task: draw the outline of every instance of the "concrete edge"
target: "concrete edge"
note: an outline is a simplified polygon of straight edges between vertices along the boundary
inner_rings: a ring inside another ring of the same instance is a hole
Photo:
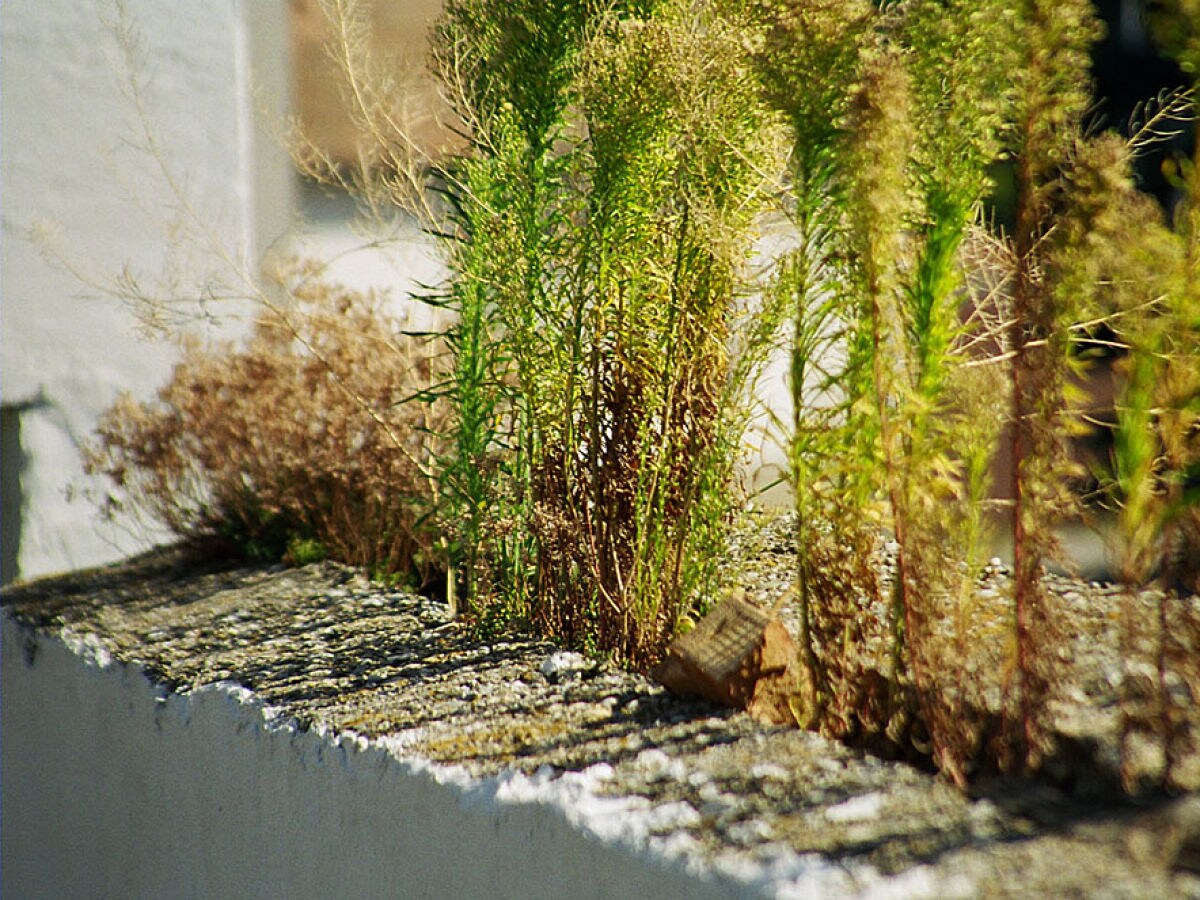
[[[580,772],[509,773],[487,779],[410,754],[403,733],[372,740],[357,733],[309,729],[243,687],[226,681],[175,694],[152,682],[140,666],[115,660],[97,636],[68,630],[56,636],[21,625],[3,612],[2,762],[1,887],[6,896],[203,896],[280,896],[633,897],[862,896],[872,875],[781,848],[764,859],[728,855],[704,860],[694,839],[680,828],[693,823],[698,813],[686,804],[652,806],[644,797],[602,797],[600,790],[612,769],[603,763]],[[888,895],[923,894],[925,873],[918,869],[899,881],[887,879]]]

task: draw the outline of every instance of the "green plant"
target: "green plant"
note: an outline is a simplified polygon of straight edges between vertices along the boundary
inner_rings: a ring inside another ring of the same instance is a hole
[[[1172,231],[1132,182],[1126,143],[1085,130],[1089,48],[1100,30],[1089,2],[925,0],[450,0],[436,30],[433,63],[462,125],[462,152],[429,160],[410,138],[399,79],[363,56],[365,23],[352,0],[327,0],[352,107],[366,140],[360,173],[337,168],[302,142],[297,157],[308,173],[358,190],[375,215],[401,204],[441,239],[451,277],[424,299],[446,317],[432,335],[401,334],[376,300],[320,284],[304,266],[285,278],[294,306],[252,289],[263,316],[244,347],[191,348],[156,404],[120,403],[103,422],[88,465],[118,482],[117,494],[196,542],[220,541],[253,558],[346,559],[390,584],[448,569],[448,595],[484,632],[520,624],[592,653],[648,668],[675,632],[721,593],[724,534],[739,498],[731,488],[754,380],[768,352],[781,341],[790,353],[791,418],[784,422],[795,511],[803,682],[795,711],[806,726],[877,750],[925,756],[959,786],[979,763],[1033,772],[1050,752],[1050,711],[1064,645],[1042,570],[1055,553],[1052,525],[1075,507],[1066,445],[1079,426],[1071,387],[1102,343],[1119,355],[1110,495],[1119,505],[1123,577],[1161,590],[1151,613],[1129,601],[1122,621],[1127,688],[1121,702],[1126,744],[1156,740],[1167,784],[1186,744],[1184,706],[1200,692],[1200,623],[1194,603],[1200,542],[1200,188],[1195,159],[1174,161],[1182,201]],[[993,453],[1008,443],[1015,573],[1011,595],[980,591],[976,579],[989,537]],[[1190,72],[1200,65],[1193,0],[1154,2],[1156,35]],[[765,214],[790,224],[793,244],[770,262],[769,284],[747,280],[753,238]],[[1005,232],[980,216],[999,159],[1015,170],[1015,223]],[[1140,140],[1151,140],[1189,98],[1164,97]],[[175,309],[128,281],[116,291],[158,313]]]
[[[1155,203],[1135,189],[1130,158],[1146,145],[1174,136],[1182,118],[1195,118],[1195,95],[1178,94],[1161,98],[1129,145],[1111,136],[1079,145],[1070,180],[1073,201],[1060,220],[1051,260],[1060,292],[1089,298],[1108,325],[1116,386],[1111,470],[1101,481],[1116,506],[1118,575],[1131,586],[1159,588],[1153,603],[1128,595],[1122,609],[1122,751],[1128,763],[1138,745],[1153,747],[1160,755],[1161,784],[1170,787],[1188,743],[1185,709],[1200,692],[1200,621],[1192,597],[1200,588],[1200,478],[1200,321],[1196,317],[1197,190],[1193,160],[1175,161],[1175,186],[1181,196],[1171,229]],[[1158,40],[1188,73],[1196,74],[1199,9],[1189,2],[1152,3],[1151,25]],[[1135,789],[1132,770],[1126,766],[1127,787]]]
[[[289,541],[284,560],[294,565],[304,565],[322,561],[328,557],[328,550],[323,544],[314,539],[294,537]]]
[[[187,344],[181,361],[155,401],[141,403],[124,396],[104,417],[86,457],[87,470],[109,476],[116,488],[108,502],[137,508],[192,544],[232,550],[253,559],[289,559],[299,564],[328,556],[345,562],[428,578],[433,574],[432,536],[424,527],[432,505],[443,406],[412,403],[409,397],[440,377],[437,348],[400,334],[401,323],[384,311],[382,297],[366,296],[322,283],[312,267],[299,266],[281,276],[293,304],[263,313],[243,346]]]
[[[744,386],[769,332],[737,300],[739,270],[745,259],[767,140],[753,78],[741,67],[740,23],[707,4],[501,3],[467,0],[449,5],[439,30],[438,66],[471,130],[471,154],[448,162],[439,173],[451,205],[450,303],[459,316],[449,338],[457,360],[450,392],[458,412],[457,455],[447,467],[451,504],[463,509],[457,552],[467,571],[467,600],[478,616],[523,620],[565,642],[642,666],[653,663],[683,615],[708,602],[718,586],[722,529],[734,502],[728,490],[741,427]]]
[[[1169,294],[1165,314],[1159,319],[1162,349],[1154,358],[1161,364],[1152,381],[1160,388],[1157,403],[1165,485],[1163,511],[1168,522],[1163,539],[1168,549],[1166,581],[1178,591],[1200,593],[1200,499],[1195,494],[1200,475],[1200,449],[1197,445],[1197,432],[1200,419],[1200,336],[1200,319],[1195,312],[1200,281],[1200,128],[1196,124],[1200,119],[1200,8],[1194,0],[1159,0],[1150,4],[1150,24],[1158,42],[1193,80],[1190,93],[1193,142],[1191,158],[1175,160],[1173,185],[1181,196],[1172,225],[1183,246],[1183,258],[1176,289]]]
[[[540,401],[535,367],[551,367],[561,348],[544,328],[558,273],[542,270],[561,258],[567,214],[563,189],[568,163],[563,154],[551,152],[565,126],[563,115],[591,12],[580,3],[506,4],[470,0],[448,5],[438,28],[435,55],[436,66],[472,136],[470,154],[446,162],[441,175],[450,207],[448,261],[453,274],[448,301],[457,317],[449,332],[455,365],[448,393],[455,410],[455,450],[446,465],[446,497],[458,523],[453,557],[463,570],[464,601],[478,614],[498,622],[527,619],[534,572],[532,469],[538,438],[533,417]]]
[[[1075,295],[1056,290],[1043,265],[1071,151],[1080,139],[1083,115],[1089,102],[1089,50],[1100,29],[1089,2],[1051,3],[1040,0],[1025,0],[1016,10],[1020,23],[1015,111],[1010,140],[1016,179],[1016,218],[1012,238],[1015,261],[1008,340],[1011,410],[1009,420],[1014,571],[1015,660],[1008,686],[1004,733],[994,751],[1005,767],[1036,769],[1047,746],[1047,695],[1055,679],[1055,649],[1061,641],[1043,584],[1043,566],[1054,550],[1053,524],[1074,502],[1067,488],[1065,442],[1072,429],[1067,375],[1071,364],[1071,326],[1082,316]]]
[[[981,624],[997,616],[978,595],[975,578],[990,537],[984,512],[1000,421],[970,395],[983,387],[996,397],[1000,366],[980,349],[997,337],[984,297],[964,315],[964,242],[992,185],[989,172],[1000,154],[1004,124],[1012,103],[1008,77],[1013,63],[1013,21],[1002,4],[910,2],[895,5],[892,41],[904,53],[890,65],[903,68],[911,96],[907,130],[912,136],[906,164],[893,163],[893,175],[883,177],[911,197],[893,213],[880,210],[877,231],[893,230],[891,252],[866,245],[861,256],[893,267],[892,283],[875,283],[867,293],[876,296],[865,323],[871,334],[872,380],[880,430],[883,470],[897,552],[894,606],[896,667],[911,695],[909,714],[917,718],[916,741],[925,743],[939,768],[961,786],[978,753],[984,720],[967,695],[981,675],[968,663]],[[865,148],[888,137],[885,130],[863,128]],[[855,168],[866,172],[883,157],[869,153]],[[904,130],[889,139],[903,142]]]
[[[794,493],[800,621],[799,643],[806,674],[799,716],[804,723],[844,736],[852,725],[828,727],[827,713],[830,698],[852,694],[845,688],[855,679],[854,662],[832,650],[843,634],[862,627],[861,611],[849,600],[863,582],[875,580],[870,558],[869,518],[862,506],[862,494],[847,483],[853,473],[837,465],[856,433],[850,397],[842,389],[842,346],[847,326],[841,311],[844,277],[844,212],[848,204],[839,151],[861,46],[873,21],[870,3],[813,2],[806,3],[759,2],[753,8],[762,33],[752,58],[762,81],[765,100],[781,114],[793,138],[782,209],[796,231],[796,246],[779,261],[771,288],[771,302],[788,318],[792,419],[779,425],[788,437],[789,480]],[[848,601],[840,606],[829,601],[837,596]]]
[[[995,160],[1007,93],[1002,89],[1009,27],[999,7],[912,2],[876,11],[866,4],[769,4],[767,43],[759,58],[770,99],[788,118],[795,141],[787,205],[797,229],[797,247],[780,266],[776,289],[791,297],[793,421],[791,455],[797,510],[802,649],[809,674],[807,721],[833,734],[884,747],[923,746],[959,783],[978,738],[966,704],[947,674],[963,651],[973,597],[973,571],[956,563],[980,558],[984,535],[982,508],[996,428],[968,400],[983,376],[971,349],[982,343],[982,315],[960,319],[960,247],[988,188],[987,167]],[[877,575],[878,529],[892,533],[897,571],[889,592]]]
[[[1187,246],[1168,233],[1153,202],[1134,188],[1127,144],[1113,135],[1088,135],[1082,125],[1087,102],[1087,53],[1100,30],[1089,3],[1050,4],[1031,2],[1021,7],[1023,72],[1031,81],[1021,89],[1012,134],[1017,190],[1016,221],[1013,234],[1014,271],[1009,328],[1014,569],[1015,659],[1005,703],[1003,727],[991,750],[1003,767],[1036,770],[1049,747],[1049,697],[1056,683],[1056,653],[1064,641],[1042,579],[1042,565],[1056,553],[1052,525],[1076,508],[1068,487],[1076,470],[1065,451],[1067,440],[1080,429],[1071,386],[1086,368],[1100,328],[1116,336],[1108,343],[1124,355],[1117,364],[1120,386],[1115,410],[1113,491],[1118,500],[1124,577],[1140,584],[1167,569],[1170,521],[1184,508],[1171,502],[1172,485],[1187,482],[1166,447],[1188,445],[1187,400],[1174,373],[1196,371],[1188,313]],[[1174,617],[1160,604],[1157,670],[1160,718],[1156,725],[1167,748],[1174,740],[1167,686],[1168,619],[1173,621],[1182,646],[1196,643],[1185,602]],[[1179,115],[1180,99],[1167,97],[1137,140],[1157,140],[1156,129]],[[1135,633],[1146,626],[1126,603],[1123,655],[1136,669]],[[1175,674],[1196,683],[1196,671],[1185,664]],[[1164,770],[1169,778],[1173,758],[1168,748]]]

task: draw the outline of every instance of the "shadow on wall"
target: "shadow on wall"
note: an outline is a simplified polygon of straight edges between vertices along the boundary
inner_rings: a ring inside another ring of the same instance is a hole
[[[0,406],[0,584],[7,584],[19,578],[19,557],[24,499],[21,486],[22,473],[28,461],[21,444],[20,431],[20,418],[22,413],[38,402]]]

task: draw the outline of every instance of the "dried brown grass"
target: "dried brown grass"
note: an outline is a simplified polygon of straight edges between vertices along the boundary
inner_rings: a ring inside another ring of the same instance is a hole
[[[312,265],[298,265],[279,277],[290,301],[265,308],[241,346],[227,342],[207,347],[189,340],[171,378],[152,402],[124,396],[104,415],[84,461],[89,472],[107,475],[115,485],[108,508],[130,508],[159,522],[194,546],[264,558],[304,559],[322,555],[383,573],[405,573],[426,581],[434,572],[434,536],[425,523],[435,501],[435,470],[445,412],[441,404],[412,400],[440,377],[440,347],[402,332],[403,321],[385,308],[384,298],[324,283]]]

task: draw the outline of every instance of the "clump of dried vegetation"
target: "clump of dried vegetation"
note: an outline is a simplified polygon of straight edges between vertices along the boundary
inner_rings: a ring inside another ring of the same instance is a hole
[[[1101,29],[1088,0],[898,0],[884,4],[843,0],[450,0],[435,32],[433,64],[464,138],[453,152],[430,160],[409,136],[395,79],[364,56],[364,18],[351,0],[329,0],[335,47],[364,139],[360,172],[332,165],[310,146],[298,155],[310,175],[361,191],[370,209],[404,206],[440,237],[450,277],[424,300],[451,315],[432,344],[404,338],[371,300],[298,279],[289,313],[272,304],[245,348],[189,353],[155,404],[122,403],[104,422],[90,464],[184,537],[227,538],[271,553],[317,546],[348,561],[427,575],[436,558],[467,615],[487,627],[518,622],[568,644],[644,668],[723,591],[724,536],[739,504],[733,480],[755,378],[772,348],[790,358],[791,418],[780,422],[795,502],[801,669],[794,712],[806,727],[872,748],[927,757],[960,786],[983,767],[1035,772],[1052,751],[1049,701],[1065,639],[1043,573],[1058,556],[1053,526],[1078,510],[1069,440],[1087,426],[1111,430],[1113,457],[1093,475],[1116,512],[1124,579],[1160,589],[1154,615],[1132,602],[1125,613],[1126,661],[1139,691],[1124,704],[1127,735],[1162,745],[1162,780],[1169,785],[1188,705],[1200,696],[1200,362],[1200,187],[1195,158],[1177,167],[1182,197],[1172,222],[1135,187],[1129,160],[1190,116],[1191,94],[1162,97],[1132,141],[1088,127],[1089,52]],[[1196,72],[1195,4],[1161,2],[1153,20],[1164,47]],[[1081,409],[1074,388],[1101,349],[1116,360],[1117,400],[1108,420]],[[1011,593],[981,592],[978,572],[1001,526],[1015,551]],[[792,243],[753,281],[749,264],[763,217],[789,222]],[[983,216],[997,166],[1008,166],[1015,184],[1013,222],[1000,227]],[[998,669],[971,664],[980,644],[1004,648]],[[993,485],[997,447],[1006,446],[1011,475]]]
[[[116,489],[108,497],[109,508],[134,507],[198,548],[232,551],[257,559],[289,559],[300,562],[328,556],[378,572],[425,580],[434,574],[433,532],[426,525],[436,492],[435,465],[446,414],[442,405],[404,402],[438,378],[441,363],[434,347],[402,333],[402,323],[386,311],[381,297],[359,294],[321,281],[311,267],[301,267],[280,282],[290,295],[285,303],[263,311],[244,343],[206,346],[190,340],[168,384],[148,403],[125,396],[103,418],[85,460],[88,471],[108,475]]]

